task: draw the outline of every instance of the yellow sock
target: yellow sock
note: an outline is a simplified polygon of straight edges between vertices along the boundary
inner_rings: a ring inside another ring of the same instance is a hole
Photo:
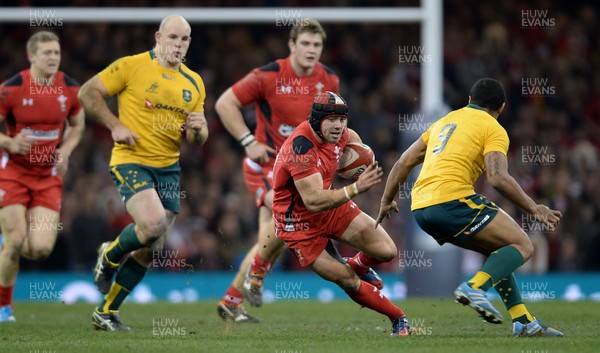
[[[533,316],[529,313],[525,305],[523,304],[518,304],[508,309],[511,318],[514,320],[522,317],[525,316],[529,322],[533,322],[535,320]]]
[[[491,276],[488,274],[482,271],[478,271],[468,282],[470,286],[474,289],[478,289],[486,284],[486,282],[491,281]]]

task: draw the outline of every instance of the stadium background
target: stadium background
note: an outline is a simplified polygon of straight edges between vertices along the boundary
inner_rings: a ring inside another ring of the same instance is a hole
[[[500,120],[511,136],[510,171],[525,191],[543,203],[562,211],[565,218],[554,233],[535,225],[481,180],[477,189],[498,203],[531,233],[537,252],[526,271],[535,274],[564,274],[581,280],[583,288],[592,277],[573,277],[571,273],[600,271],[600,180],[598,176],[600,140],[600,67],[598,5],[582,2],[519,1],[509,0],[487,4],[475,1],[448,0],[444,2],[443,42],[444,46],[444,101],[451,110],[465,105],[470,86],[478,77],[489,76],[502,80],[508,92],[507,107]],[[201,148],[182,143],[182,209],[162,257],[169,260],[151,268],[158,284],[175,272],[202,277],[220,292],[225,289],[241,256],[255,240],[256,218],[253,197],[246,190],[241,171],[242,148],[225,132],[214,111],[214,101],[225,89],[255,67],[287,55],[288,26],[277,25],[275,15],[271,24],[192,24],[192,42],[185,64],[202,75],[208,91],[205,107],[211,130],[209,142]],[[409,142],[431,122],[419,112],[420,62],[402,61],[400,49],[421,47],[419,24],[355,24],[323,23],[328,36],[321,61],[334,69],[341,79],[341,92],[352,108],[349,123],[373,149],[387,172]],[[60,234],[54,254],[46,261],[35,263],[24,261],[15,292],[30,295],[30,285],[48,279],[60,286],[63,277],[90,280],[97,244],[112,239],[129,220],[106,169],[112,144],[109,132],[88,118],[85,136],[71,158],[69,174],[66,178]],[[66,22],[51,29],[61,35],[62,69],[81,84],[118,57],[151,49],[158,23],[87,24]],[[1,23],[0,28],[0,51],[3,55],[0,80],[6,80],[16,72],[28,67],[24,43],[33,32],[44,28],[25,24]],[[420,6],[418,1],[372,1],[367,5],[352,1],[326,3],[311,1],[255,1],[202,1],[202,6],[278,7],[283,6]],[[175,14],[178,7],[198,6],[194,1],[95,1],[76,0],[52,2],[59,18],[61,6],[172,7]],[[383,224],[403,252],[408,228],[406,211]],[[373,216],[377,212],[383,184],[356,199],[363,210]],[[523,26],[524,10],[541,10],[548,26]],[[300,271],[293,258],[286,254],[277,271]],[[0,6],[49,6],[41,1],[2,1]],[[395,261],[384,268],[391,278],[401,278],[404,269]],[[481,259],[465,255],[463,270],[468,273]],[[402,208],[408,208],[407,191],[400,195]],[[251,124],[254,107],[247,108],[245,114]],[[551,282],[550,277],[538,277],[537,283]]]

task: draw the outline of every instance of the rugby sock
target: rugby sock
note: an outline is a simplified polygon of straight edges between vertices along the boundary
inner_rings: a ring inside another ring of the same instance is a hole
[[[263,259],[260,255],[258,251],[256,253],[250,264],[251,270],[251,272],[258,274],[265,275],[269,271],[271,264]]]
[[[387,316],[391,320],[392,320],[398,317],[405,316],[404,312],[400,308],[396,306],[375,287],[367,282],[362,281],[357,291],[353,293],[346,292],[352,300],[364,307],[369,308],[377,312]]]
[[[232,285],[231,284],[222,298],[226,305],[235,305],[239,304],[243,302],[243,295],[240,290],[236,288]]]
[[[130,256],[128,256],[117,272],[115,281],[113,283],[110,290],[103,299],[102,303],[98,306],[97,311],[103,313],[118,311],[121,305],[127,296],[143,278],[147,270],[147,268],[141,265]]]
[[[347,264],[351,267],[358,276],[364,276],[368,270],[370,268],[382,262],[373,259],[368,257],[361,251],[355,255],[355,256],[348,260]]]
[[[10,286],[1,286],[0,284],[0,306],[11,305],[12,307],[12,301],[14,284]]]
[[[109,246],[106,251],[106,259],[113,265],[117,267],[123,256],[130,252],[144,247],[138,239],[135,230],[135,224],[131,223],[125,227],[117,238]]]
[[[523,304],[518,304],[508,310],[513,322],[519,322],[523,324],[526,324],[534,321],[535,320],[533,316],[529,313],[525,305]]]
[[[520,252],[514,246],[504,246],[489,255],[482,268],[468,283],[472,288],[487,291],[495,283],[506,277],[513,272],[525,262]]]
[[[497,283],[494,287],[502,299],[505,306],[511,316],[513,322],[518,321],[524,324],[534,321],[533,316],[528,311],[523,303],[520,291],[514,274],[514,272]]]

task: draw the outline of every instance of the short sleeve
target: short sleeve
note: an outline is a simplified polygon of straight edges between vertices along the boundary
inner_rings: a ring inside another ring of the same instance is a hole
[[[74,116],[78,114],[81,110],[82,106],[80,102],[77,97],[80,87],[78,86],[72,86],[68,88],[72,99],[71,100],[73,103],[70,110],[69,115],[70,116]]]
[[[3,84],[1,85],[0,86],[0,116],[2,116],[6,117],[10,109],[9,102],[9,91],[7,87]]]
[[[490,152],[500,152],[506,155],[508,153],[509,143],[509,138],[507,132],[498,122],[490,127],[484,143],[484,155]]]
[[[295,137],[291,144],[287,144],[283,147],[278,156],[279,162],[285,164],[287,169],[294,180],[298,180],[319,172],[317,165],[317,157],[316,148],[312,142],[304,136],[300,135]]]
[[[204,104],[206,97],[206,92],[204,84],[202,79],[198,74],[198,85],[200,96],[194,107],[192,111],[197,112],[204,112]]]
[[[431,124],[431,125],[422,135],[421,133],[421,138],[427,146],[431,131],[432,129],[435,124]]]
[[[124,57],[116,60],[98,74],[99,77],[106,89],[109,95],[111,96],[120,92],[127,86],[128,76],[132,70],[131,66],[131,62],[129,62],[128,57]]]
[[[243,106],[250,104],[252,102],[258,101],[263,95],[263,88],[262,81],[259,69],[254,69],[244,77],[232,86],[232,91]]]

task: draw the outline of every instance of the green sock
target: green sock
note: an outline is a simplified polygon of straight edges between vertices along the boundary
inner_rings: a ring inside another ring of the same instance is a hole
[[[106,257],[110,262],[114,264],[118,264],[123,257],[125,255],[130,252],[144,247],[138,239],[135,230],[135,224],[131,223],[125,227],[115,241],[112,242],[106,251]]]
[[[523,303],[519,287],[514,273],[512,273],[495,284],[494,288],[500,296],[506,308],[511,316],[513,322],[517,321],[526,324],[533,321],[533,318]]]
[[[512,273],[525,262],[520,252],[514,246],[505,246],[491,253],[485,262],[480,272],[486,273],[490,277],[482,284],[476,284],[478,288],[486,291],[495,284]]]
[[[106,294],[102,302],[97,309],[98,312],[112,312],[117,311],[127,296],[143,278],[147,270],[147,268],[141,265],[130,256],[129,256],[120,267],[116,274],[116,278],[110,289],[109,293]]]

